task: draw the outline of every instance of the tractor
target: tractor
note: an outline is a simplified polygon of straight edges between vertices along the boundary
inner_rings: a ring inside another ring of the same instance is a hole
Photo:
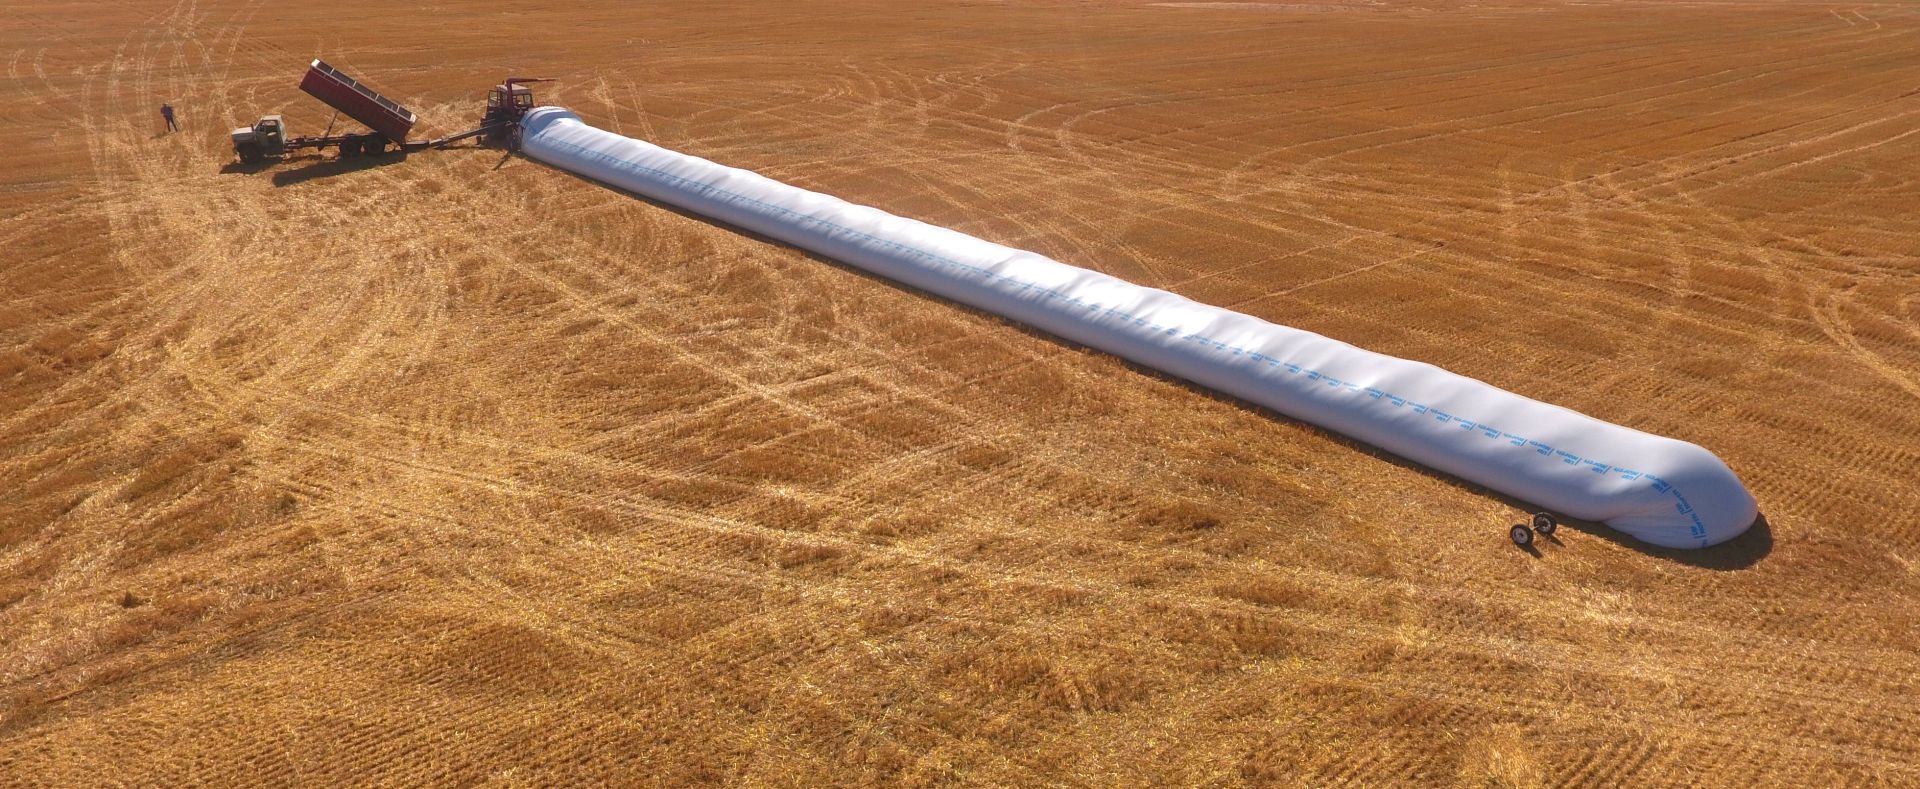
[[[509,78],[489,91],[485,112],[480,120],[480,127],[486,130],[482,136],[482,142],[485,146],[519,150],[519,120],[535,106],[532,91],[524,83],[552,81],[540,78]]]

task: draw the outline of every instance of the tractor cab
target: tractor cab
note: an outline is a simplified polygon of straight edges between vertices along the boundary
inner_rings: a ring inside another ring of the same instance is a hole
[[[490,114],[505,110],[515,117],[522,115],[534,106],[532,90],[527,86],[515,84],[495,86],[490,92],[486,109]]]

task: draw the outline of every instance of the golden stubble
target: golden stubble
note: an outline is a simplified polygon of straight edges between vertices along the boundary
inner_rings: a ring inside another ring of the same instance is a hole
[[[1844,10],[1781,4],[831,4],[478,4],[421,15],[378,4],[202,2],[33,5],[0,29],[8,161],[0,176],[0,783],[743,783],[1824,784],[1920,781],[1916,636],[1920,359],[1916,200],[1920,14],[1886,3]],[[354,164],[302,157],[261,172],[227,172],[226,128],[283,111],[297,134],[321,131],[329,113],[294,87],[316,55],[401,98],[434,134],[467,128],[486,86],[509,74],[559,77],[538,91],[602,127],[1400,356],[1716,450],[1750,483],[1770,518],[1765,539],[1704,556],[1649,552],[1579,523],[1533,558],[1504,543],[1519,506],[1319,431],[967,310],[494,151],[457,150]],[[184,131],[158,135],[160,101],[180,108]]]

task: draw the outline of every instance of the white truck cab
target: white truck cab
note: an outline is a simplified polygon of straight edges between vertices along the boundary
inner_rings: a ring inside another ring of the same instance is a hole
[[[262,117],[251,127],[240,127],[233,129],[230,136],[235,150],[242,162],[251,164],[263,161],[267,158],[284,155],[286,140],[282,115],[268,115]]]

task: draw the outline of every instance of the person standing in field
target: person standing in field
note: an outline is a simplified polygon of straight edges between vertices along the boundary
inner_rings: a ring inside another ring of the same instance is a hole
[[[160,109],[160,112],[165,122],[168,132],[177,131],[177,124],[175,118],[174,110],[169,103],[163,103]]]

